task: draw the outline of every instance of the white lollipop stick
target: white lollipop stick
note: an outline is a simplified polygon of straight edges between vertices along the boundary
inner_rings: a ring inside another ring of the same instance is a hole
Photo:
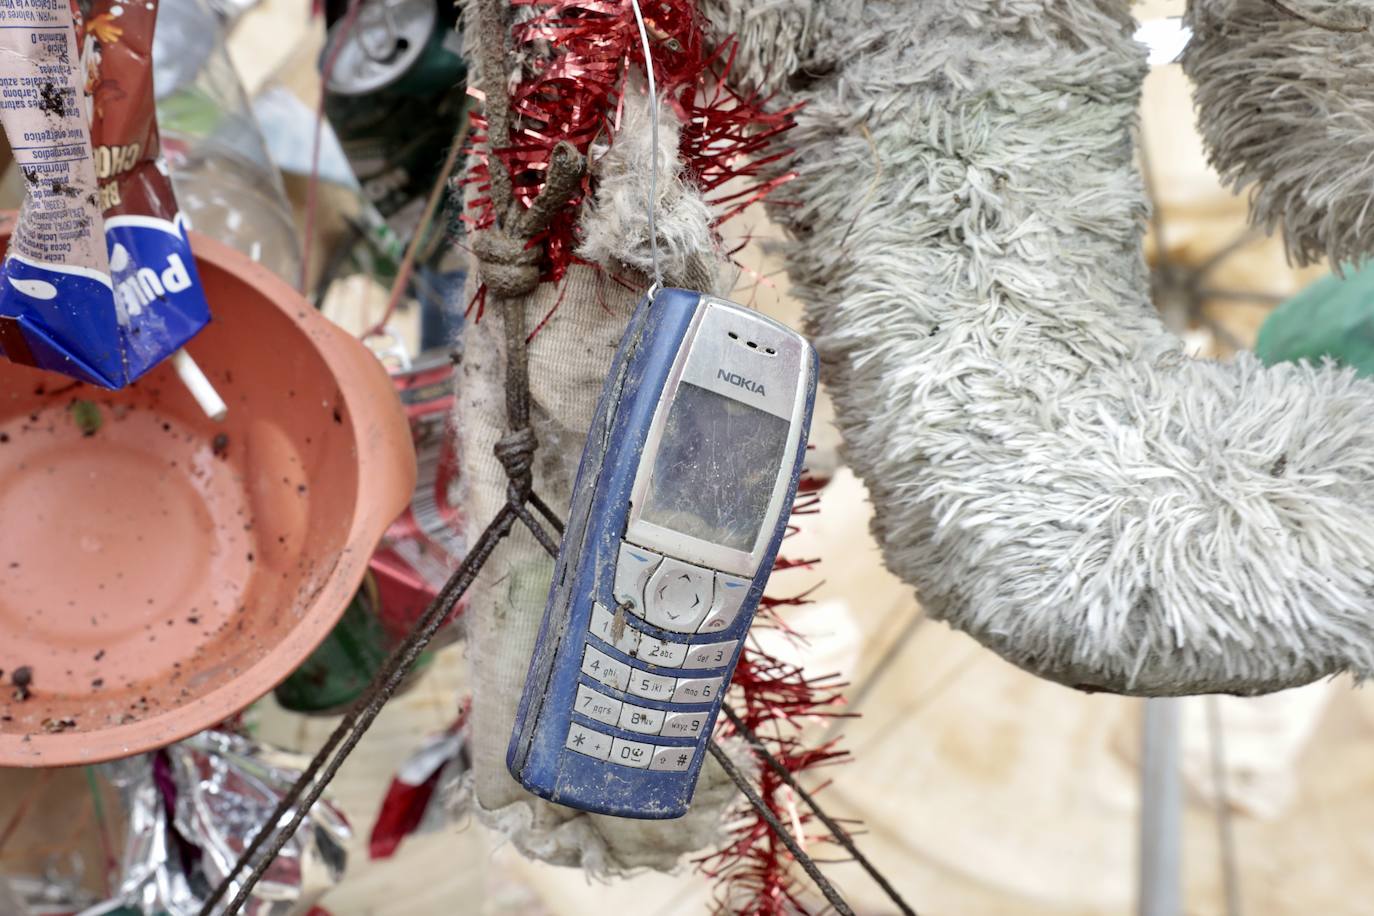
[[[227,414],[227,405],[218,394],[208,379],[186,350],[176,350],[172,357],[172,364],[178,375],[202,409],[212,420],[222,421]]]

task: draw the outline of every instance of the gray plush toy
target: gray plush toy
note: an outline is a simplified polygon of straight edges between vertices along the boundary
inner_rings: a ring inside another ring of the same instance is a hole
[[[1347,670],[1364,678],[1374,667],[1374,385],[1331,367],[1263,366],[1248,353],[1227,364],[1189,359],[1151,307],[1141,243],[1146,206],[1130,138],[1146,64],[1126,0],[973,0],[780,2],[757,8],[716,0],[707,6],[717,29],[742,34],[741,73],[763,86],[796,88],[807,102],[792,133],[795,205],[774,210],[795,237],[788,254],[794,293],[804,300],[851,465],[866,482],[875,504],[874,530],[891,570],[918,587],[924,608],[1035,674],[1084,689],[1146,695],[1268,692]],[[1374,244],[1371,38],[1291,20],[1261,0],[1208,0],[1190,14],[1199,33],[1188,66],[1201,82],[1200,113],[1217,160],[1237,181],[1257,181],[1257,218],[1282,216],[1295,256],[1362,254]],[[1358,16],[1366,3],[1324,3],[1320,15]],[[1346,65],[1341,79],[1315,60],[1329,53]],[[796,38],[784,56],[773,41],[779,34]]]
[[[1374,237],[1374,213],[1370,212],[1374,159],[1369,146],[1374,129],[1374,1],[1357,0],[1191,0],[1186,20],[1194,33],[1183,58],[1184,69],[1194,82],[1199,124],[1214,167],[1235,190],[1251,188],[1252,220],[1271,229],[1282,228],[1291,260],[1305,265],[1328,257],[1335,263],[1367,257]]]

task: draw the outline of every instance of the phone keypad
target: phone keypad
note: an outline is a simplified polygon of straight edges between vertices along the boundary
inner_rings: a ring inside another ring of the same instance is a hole
[[[750,579],[719,573],[624,542],[620,544],[612,592],[617,608],[594,604],[589,623],[589,633],[623,654],[655,668],[692,671],[727,668],[738,648],[739,639],[704,643],[678,642],[653,636],[631,624],[626,615],[634,615],[663,630],[686,634],[723,632],[735,623],[752,584]],[[699,739],[710,717],[710,710],[680,711],[656,709],[631,703],[629,697],[679,704],[713,704],[717,699],[725,677],[682,677],[646,670],[624,663],[589,644],[585,645],[580,671],[607,689],[627,696],[627,700],[608,696],[584,683],[578,685],[574,709],[578,714],[606,726],[644,735],[681,739]],[[622,766],[668,772],[688,771],[699,747],[659,745],[612,736],[575,721],[564,744],[571,751]]]
[[[657,745],[610,736],[578,723],[572,723],[565,744],[567,749],[599,760],[633,768],[677,772],[688,770],[697,748],[693,746]]]
[[[681,738],[696,737],[704,727],[709,716],[708,711],[678,712],[653,709],[636,705],[606,696],[582,683],[578,689],[575,711],[604,724],[644,734]]]
[[[616,614],[599,603],[594,605],[589,622],[589,631],[602,641],[628,655],[656,667],[695,670],[727,667],[740,641],[736,640],[692,644],[661,640],[637,629],[622,616],[617,624]]]

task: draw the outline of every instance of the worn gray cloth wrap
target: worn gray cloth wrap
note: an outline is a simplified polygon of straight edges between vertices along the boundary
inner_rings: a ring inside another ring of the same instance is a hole
[[[465,619],[473,688],[472,739],[474,793],[481,819],[505,833],[522,853],[554,864],[579,866],[597,875],[621,874],[642,867],[670,870],[688,853],[718,840],[720,815],[738,793],[712,758],[706,760],[691,811],[678,821],[641,821],[588,814],[532,797],[507,773],[505,755],[548,593],[554,562],[519,523],[486,563],[470,590]],[[588,426],[623,328],[648,281],[631,274],[631,290],[585,266],[573,266],[561,285],[543,284],[526,300],[531,326],[561,299],[556,314],[529,344],[531,424],[540,444],[533,465],[533,488],[557,511],[565,514]],[[471,525],[481,526],[495,516],[506,497],[506,475],[492,450],[505,429],[504,360],[500,315],[490,314],[465,329],[464,359],[459,372],[456,409],[465,515]]]
[[[874,531],[890,569],[918,587],[924,608],[1029,671],[1066,684],[1132,694],[1263,693],[1346,670],[1364,678],[1374,665],[1374,386],[1349,372],[1303,365],[1264,367],[1248,353],[1229,364],[1189,360],[1151,307],[1141,242],[1146,203],[1132,159],[1131,133],[1146,65],[1125,0],[928,0],[922,3],[832,1],[770,5],[764,15],[805,19],[811,40],[791,81],[806,102],[789,137],[799,177],[774,215],[789,226],[792,291],[804,301],[851,465],[867,484],[875,507]],[[764,73],[774,51],[741,48],[742,73]]]
[[[611,144],[593,146],[590,158],[597,192],[579,214],[584,243],[578,254],[602,268],[572,265],[561,284],[540,284],[526,297],[500,307],[524,307],[526,328],[536,329],[528,346],[531,431],[538,444],[532,460],[533,490],[557,512],[566,515],[586,434],[620,338],[639,299],[648,287],[647,166],[654,161],[658,168],[656,223],[666,282],[711,290],[723,273],[710,228],[711,213],[696,190],[683,182],[677,153],[680,124],[665,104],[658,156],[653,155],[640,86],[631,81],[620,131]],[[684,855],[715,844],[721,837],[721,817],[740,795],[713,757],[706,758],[689,814],[674,821],[642,821],[589,814],[538,799],[524,790],[507,772],[505,756],[544,610],[555,563],[527,531],[518,523],[482,569],[471,589],[465,617],[473,696],[471,795],[482,820],[505,834],[523,854],[555,864],[581,867],[598,876],[618,875],[642,868],[674,870]],[[494,451],[507,429],[502,313],[495,307],[465,329],[455,408],[465,517],[474,530],[492,520],[507,497],[507,471]],[[467,302],[485,280],[496,290],[523,290],[538,272],[539,250],[513,246],[499,234],[485,233],[475,240],[476,270],[469,275]],[[507,438],[503,451],[509,461],[518,443]],[[477,189],[467,186],[469,204]]]

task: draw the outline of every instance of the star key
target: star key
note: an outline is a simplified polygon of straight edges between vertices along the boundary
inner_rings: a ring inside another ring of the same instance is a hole
[[[611,744],[611,737],[575,722],[570,727],[564,746],[573,752],[604,761],[608,760]]]

